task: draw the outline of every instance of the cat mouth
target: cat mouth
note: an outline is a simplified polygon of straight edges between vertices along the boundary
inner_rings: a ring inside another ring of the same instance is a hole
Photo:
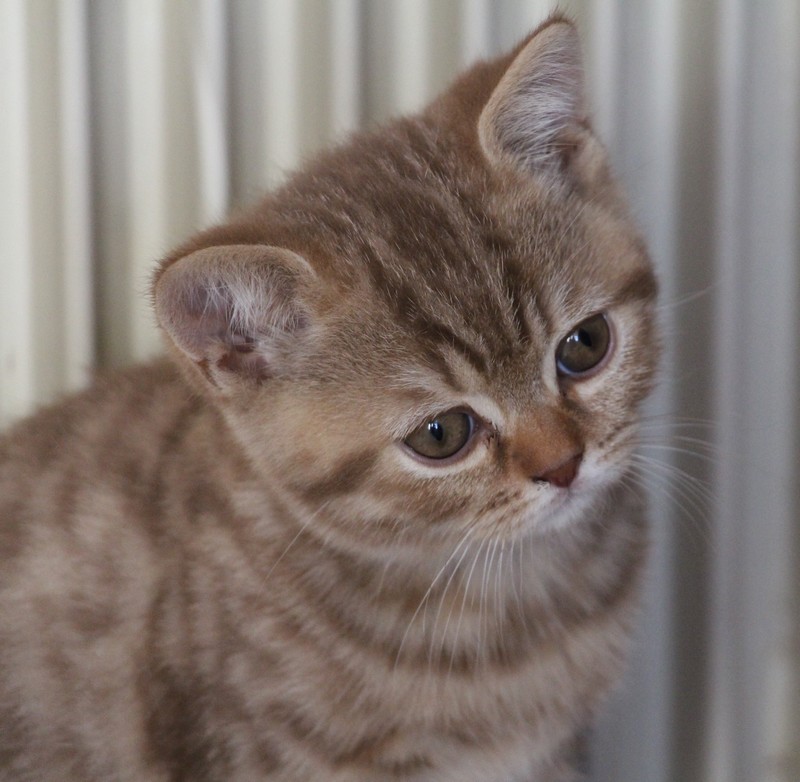
[[[569,487],[546,486],[539,494],[535,509],[531,510],[528,524],[538,531],[547,532],[566,529],[580,523],[586,518],[588,509],[598,501],[603,492],[603,482],[594,481],[579,475]]]

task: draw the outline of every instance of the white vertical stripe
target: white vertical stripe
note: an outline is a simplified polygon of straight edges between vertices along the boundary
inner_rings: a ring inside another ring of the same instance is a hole
[[[393,95],[395,112],[405,112],[419,109],[424,98],[428,96],[430,81],[430,54],[428,37],[429,29],[429,0],[390,0],[392,12],[393,75],[394,83]]]
[[[330,71],[331,113],[332,133],[337,136],[358,127],[361,118],[360,75],[362,66],[360,34],[361,30],[358,0],[330,0],[331,22],[331,49],[332,59]]]
[[[490,5],[488,0],[463,0],[462,23],[462,44],[461,55],[462,65],[470,65],[475,59],[485,57],[490,54],[491,40],[490,17]]]
[[[29,207],[31,289],[28,303],[33,345],[48,345],[51,352],[33,351],[33,362],[35,402],[44,401],[63,387],[66,357],[64,349],[64,285],[62,221],[63,207],[60,107],[63,97],[60,93],[59,70],[58,20],[49,5],[43,2],[27,3],[29,71],[28,118],[29,149],[28,170],[31,185]]]
[[[86,0],[62,0],[57,7],[59,30],[60,127],[60,145],[62,189],[61,198],[63,240],[61,244],[64,270],[64,299],[65,315],[63,329],[65,360],[65,387],[72,389],[84,386],[94,361],[94,315],[91,235],[92,231],[90,167],[87,14]]]
[[[592,97],[593,120],[601,137],[611,140],[614,136],[617,125],[616,119],[618,111],[618,69],[620,46],[620,35],[619,4],[614,0],[591,0],[588,28],[590,37],[584,43],[587,54],[587,75]]]
[[[30,194],[31,184],[28,167],[31,140],[28,119],[28,93],[29,89],[27,5],[24,0],[0,0],[0,59],[3,75],[0,81],[0,176],[5,194],[0,211],[0,247],[2,251],[0,262],[0,424],[29,411],[34,397],[33,363],[35,355],[30,313],[32,260],[30,210]]]
[[[125,56],[125,85],[128,97],[126,120],[127,139],[129,236],[130,247],[127,285],[128,295],[134,298],[130,326],[130,352],[137,358],[147,356],[159,348],[145,294],[154,261],[166,251],[167,219],[169,209],[165,88],[166,83],[165,42],[165,0],[125,0],[126,49]]]
[[[292,0],[271,0],[263,6],[263,72],[265,90],[264,101],[267,109],[263,118],[263,141],[266,151],[266,180],[271,183],[279,181],[289,169],[296,165],[300,152],[299,140],[300,126],[298,99],[302,86],[299,82],[297,58],[302,50],[302,32],[299,23],[299,4]]]
[[[200,182],[200,217],[204,224],[220,219],[228,208],[230,199],[229,186],[230,179],[228,137],[228,80],[225,0],[199,0],[197,14],[193,17],[195,33],[191,42],[192,49],[191,58],[196,120],[195,124],[198,140],[198,171]]]

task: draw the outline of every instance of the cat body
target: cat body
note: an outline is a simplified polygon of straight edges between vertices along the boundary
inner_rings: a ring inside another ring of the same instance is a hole
[[[622,668],[647,536],[639,502],[628,481],[639,406],[651,387],[657,357],[652,270],[585,117],[578,45],[573,25],[554,16],[505,58],[477,65],[421,113],[361,136],[313,161],[255,208],[193,238],[161,263],[153,287],[156,313],[174,358],[112,375],[85,392],[16,426],[0,443],[0,778],[17,782],[128,780],[142,782],[417,780],[421,782],[553,782],[574,779],[575,742]]]

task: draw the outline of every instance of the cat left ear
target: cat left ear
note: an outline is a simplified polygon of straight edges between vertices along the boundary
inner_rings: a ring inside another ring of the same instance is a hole
[[[233,245],[201,249],[179,259],[165,268],[157,277],[154,287],[154,304],[159,323],[174,344],[209,384],[223,390],[242,383],[260,383],[281,371],[282,366],[291,356],[299,335],[309,326],[311,314],[307,299],[315,275],[307,260],[287,249],[262,245]]]
[[[578,32],[573,24],[559,17],[539,28],[514,59],[495,89],[480,116],[478,129],[481,146],[489,159],[496,164],[509,164],[532,173],[563,170],[567,166],[577,138],[586,125],[583,67]]]

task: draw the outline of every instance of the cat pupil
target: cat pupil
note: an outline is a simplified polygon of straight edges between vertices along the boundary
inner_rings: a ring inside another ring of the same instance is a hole
[[[439,442],[443,440],[445,435],[444,428],[439,421],[433,421],[428,424],[428,430],[432,437]]]

